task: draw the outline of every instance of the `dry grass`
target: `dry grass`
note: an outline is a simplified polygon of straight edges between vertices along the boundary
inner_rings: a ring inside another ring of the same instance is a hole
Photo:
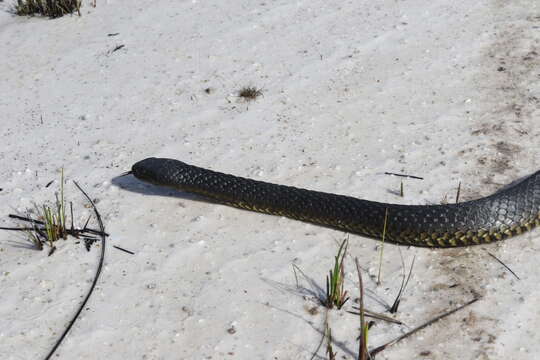
[[[14,7],[14,11],[17,15],[24,16],[33,16],[37,15],[46,16],[50,18],[56,18],[76,12],[80,17],[81,0],[17,0],[17,3]]]
[[[263,95],[263,93],[262,89],[257,88],[253,86],[248,86],[244,87],[238,91],[238,96],[248,102],[256,100],[257,98]]]

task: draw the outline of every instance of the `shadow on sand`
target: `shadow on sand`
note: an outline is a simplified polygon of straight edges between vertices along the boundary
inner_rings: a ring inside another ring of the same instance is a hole
[[[215,204],[219,203],[201,195],[182,191],[172,188],[146,183],[138,179],[131,174],[127,175],[121,175],[114,177],[111,181],[112,184],[124,190],[145,195],[161,197],[173,197],[186,200],[203,202],[211,204]]]

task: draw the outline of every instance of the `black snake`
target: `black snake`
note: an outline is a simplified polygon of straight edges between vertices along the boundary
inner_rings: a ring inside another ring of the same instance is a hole
[[[193,166],[173,159],[149,158],[133,164],[132,173],[137,179],[159,185],[199,194],[231,206],[269,214],[273,214],[322,225],[348,232],[379,239],[384,236],[384,241],[406,245],[429,247],[454,247],[488,243],[520,234],[540,224],[540,170],[507,186],[492,195],[475,200],[455,204],[433,205],[403,205],[374,202],[336,194],[320,192],[248,179]]]

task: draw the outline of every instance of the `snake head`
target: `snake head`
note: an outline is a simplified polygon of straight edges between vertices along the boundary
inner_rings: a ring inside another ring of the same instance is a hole
[[[132,174],[140,180],[157,185],[161,185],[170,186],[171,178],[178,175],[177,170],[187,165],[177,160],[162,158],[156,158],[152,157],[137,162],[132,167]]]

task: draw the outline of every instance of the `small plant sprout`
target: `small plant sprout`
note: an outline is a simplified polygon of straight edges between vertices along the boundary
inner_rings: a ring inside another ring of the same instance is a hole
[[[325,306],[331,309],[335,306],[337,309],[341,309],[348,299],[347,295],[347,291],[344,291],[344,259],[346,255],[348,243],[348,239],[345,239],[341,244],[335,259],[334,268],[329,273],[326,279],[326,298],[324,302]]]
[[[257,98],[263,95],[263,93],[262,89],[254,87],[255,86],[245,86],[238,91],[238,96],[244,100],[244,101],[248,102],[256,100]]]
[[[405,273],[403,273],[402,282],[399,290],[395,300],[393,304],[389,310],[389,312],[393,314],[397,312],[400,304],[401,299],[405,291],[412,274],[413,269],[415,260],[416,257],[413,257],[408,276],[407,277]],[[402,267],[405,272],[404,260],[403,262],[403,257],[401,256],[402,262]]]
[[[365,360],[370,359],[368,351],[368,341],[369,323],[365,321],[364,298],[364,291],[362,278],[358,258],[355,258],[355,263],[358,276],[359,284],[359,290],[360,294],[359,301],[360,328],[359,349],[358,360]]]
[[[46,239],[52,249],[54,249],[54,242],[60,239],[67,239],[66,221],[65,210],[64,190],[63,186],[64,182],[64,173],[62,167],[61,171],[60,200],[58,197],[58,192],[55,196],[55,204],[54,208],[47,205],[43,204],[40,212],[38,207],[38,213],[43,222],[45,227]]]

